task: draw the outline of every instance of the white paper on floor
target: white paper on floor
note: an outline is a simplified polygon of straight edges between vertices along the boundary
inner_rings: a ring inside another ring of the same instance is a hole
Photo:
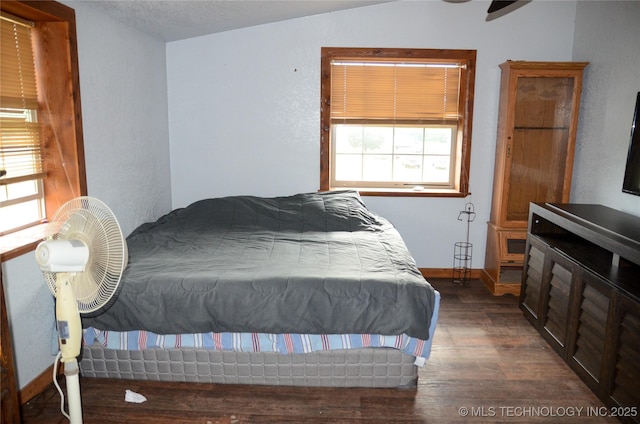
[[[125,393],[125,401],[127,402],[138,403],[142,403],[146,401],[146,397],[142,395],[127,389]]]

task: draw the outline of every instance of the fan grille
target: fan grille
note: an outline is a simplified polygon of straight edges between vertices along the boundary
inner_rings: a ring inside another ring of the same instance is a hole
[[[106,305],[116,292],[122,273],[128,262],[127,246],[116,217],[106,204],[95,198],[85,196],[76,198],[66,203],[58,209],[49,224],[49,239],[81,240],[89,247],[89,259],[84,272],[78,272],[71,280],[80,313],[92,312]],[[56,287],[57,273],[44,271],[43,273],[48,286],[55,297]]]

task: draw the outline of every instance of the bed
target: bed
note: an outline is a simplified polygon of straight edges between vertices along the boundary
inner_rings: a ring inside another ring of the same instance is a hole
[[[171,212],[156,221],[141,225],[128,236],[129,263],[123,274],[118,293],[107,307],[82,319],[84,332],[80,366],[83,376],[167,381],[318,386],[397,387],[416,385],[418,368],[428,359],[437,320],[440,296],[420,273],[397,229],[387,220],[368,210],[355,190],[268,198],[237,196],[202,200]]]

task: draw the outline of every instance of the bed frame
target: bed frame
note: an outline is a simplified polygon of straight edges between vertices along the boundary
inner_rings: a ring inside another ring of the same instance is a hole
[[[85,377],[113,378],[137,380],[172,381],[185,382],[295,386],[348,387],[393,387],[412,388],[417,386],[417,367],[414,363],[415,357],[391,348],[372,348],[323,351],[300,354],[283,354],[272,352],[253,352],[217,351],[190,348],[172,349],[152,349],[133,351],[107,349],[97,343],[91,346],[84,346],[80,363],[81,375]]]

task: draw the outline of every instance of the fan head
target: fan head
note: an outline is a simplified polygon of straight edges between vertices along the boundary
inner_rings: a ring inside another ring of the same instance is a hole
[[[58,272],[76,272],[71,281],[80,313],[92,312],[106,305],[116,292],[122,274],[128,262],[128,254],[126,241],[115,216],[106,204],[97,199],[85,196],[76,198],[66,203],[57,210],[49,224],[49,236],[35,252],[39,263],[45,253],[53,263],[41,267],[48,287],[55,297]],[[73,260],[75,247],[78,251],[78,257],[85,255],[84,259]],[[60,253],[60,246],[68,251]],[[54,242],[63,240],[71,242],[67,243]],[[78,269],[70,269],[71,265]],[[81,250],[88,251],[87,255]],[[60,259],[61,264],[55,263]]]

